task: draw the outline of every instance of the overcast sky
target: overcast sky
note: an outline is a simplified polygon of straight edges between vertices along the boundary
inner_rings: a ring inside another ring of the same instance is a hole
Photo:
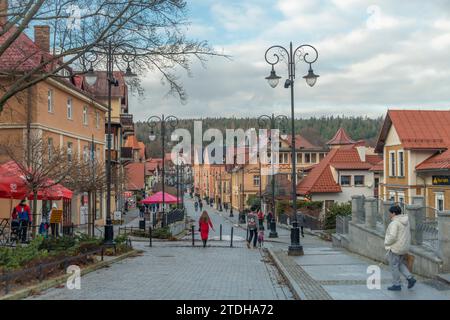
[[[264,78],[269,75],[270,67],[264,59],[265,50],[276,43],[287,47],[292,40],[294,47],[305,43],[315,46],[319,52],[319,59],[313,66],[314,70],[320,77],[315,87],[309,88],[301,77],[307,73],[308,67],[302,60],[297,65],[297,78],[295,90],[296,117],[305,117],[327,115],[365,115],[372,117],[383,115],[388,108],[435,109],[450,109],[450,58],[450,0],[411,0],[405,1],[374,0],[189,0],[188,5],[190,25],[186,33],[187,37],[200,40],[207,40],[217,51],[232,55],[232,60],[220,58],[210,59],[205,70],[198,62],[193,64],[192,77],[187,77],[184,71],[179,73],[188,94],[188,102],[182,105],[176,97],[166,97],[168,88],[161,84],[161,75],[148,73],[143,80],[145,97],[131,99],[130,112],[135,114],[135,120],[142,120],[153,114],[171,114],[181,117],[257,116],[263,114],[290,114],[290,91],[283,88],[283,82],[287,75],[287,68],[285,64],[276,65],[276,72],[284,78],[276,89],[270,88]]]

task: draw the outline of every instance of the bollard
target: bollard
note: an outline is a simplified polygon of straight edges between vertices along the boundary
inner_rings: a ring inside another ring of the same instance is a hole
[[[233,235],[234,227],[231,227],[231,233],[230,240],[231,238],[230,247],[233,247]]]
[[[104,261],[104,249],[102,246],[101,251],[101,261]]]
[[[152,247],[152,227],[149,227],[149,247]]]
[[[222,224],[220,224],[220,241],[222,241]]]
[[[194,235],[195,237],[194,232],[194,226],[193,224],[191,228],[192,238],[192,246],[195,246],[195,238]]]

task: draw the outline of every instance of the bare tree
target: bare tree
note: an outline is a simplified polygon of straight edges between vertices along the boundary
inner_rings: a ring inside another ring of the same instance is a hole
[[[142,74],[149,71],[158,71],[169,85],[169,92],[178,95],[181,100],[186,99],[186,94],[175,73],[178,68],[185,69],[189,74],[192,57],[204,63],[209,55],[222,55],[215,52],[206,41],[190,40],[185,37],[184,32],[188,23],[186,19],[186,2],[182,0],[150,0],[146,1],[118,0],[17,0],[11,2],[7,11],[0,12],[0,19],[7,18],[7,22],[0,26],[0,60],[6,56],[11,46],[17,45],[16,41],[28,26],[43,24],[51,26],[51,39],[52,47],[51,54],[45,54],[40,50],[23,49],[24,57],[12,65],[0,66],[0,75],[4,79],[0,86],[0,113],[7,101],[20,92],[50,77],[67,77],[68,73],[62,71],[73,68],[85,71],[91,66],[86,64],[86,56],[95,55],[99,70],[105,65],[105,48],[110,44],[121,49],[114,51],[113,56],[128,54],[136,69]],[[38,62],[34,67],[27,67],[26,61],[37,58]],[[125,70],[127,66],[119,63],[119,69]],[[0,0],[3,4],[7,0]]]
[[[36,221],[37,213],[37,205],[38,191],[43,191],[63,182],[68,180],[70,176],[76,176],[80,166],[78,156],[68,149],[46,144],[37,132],[32,132],[30,139],[30,143],[29,148],[22,138],[12,137],[8,137],[7,142],[0,144],[0,154],[13,161],[17,167],[20,175],[25,177],[25,182],[28,192],[33,195],[33,203],[32,207],[33,215],[33,221]],[[36,228],[32,231],[35,232]]]

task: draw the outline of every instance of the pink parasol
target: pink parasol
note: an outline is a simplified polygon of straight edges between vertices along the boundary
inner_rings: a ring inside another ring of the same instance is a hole
[[[141,203],[146,204],[163,203],[163,193],[161,192],[157,192],[157,193],[153,195],[148,197],[141,201]],[[172,204],[177,203],[177,199],[178,198],[168,193],[164,193],[164,203],[168,204]],[[178,200],[178,201],[182,202],[179,199]]]

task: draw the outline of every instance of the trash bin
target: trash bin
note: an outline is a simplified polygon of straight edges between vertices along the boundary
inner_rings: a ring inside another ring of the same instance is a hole
[[[145,219],[141,220],[139,222],[139,229],[145,230]]]

